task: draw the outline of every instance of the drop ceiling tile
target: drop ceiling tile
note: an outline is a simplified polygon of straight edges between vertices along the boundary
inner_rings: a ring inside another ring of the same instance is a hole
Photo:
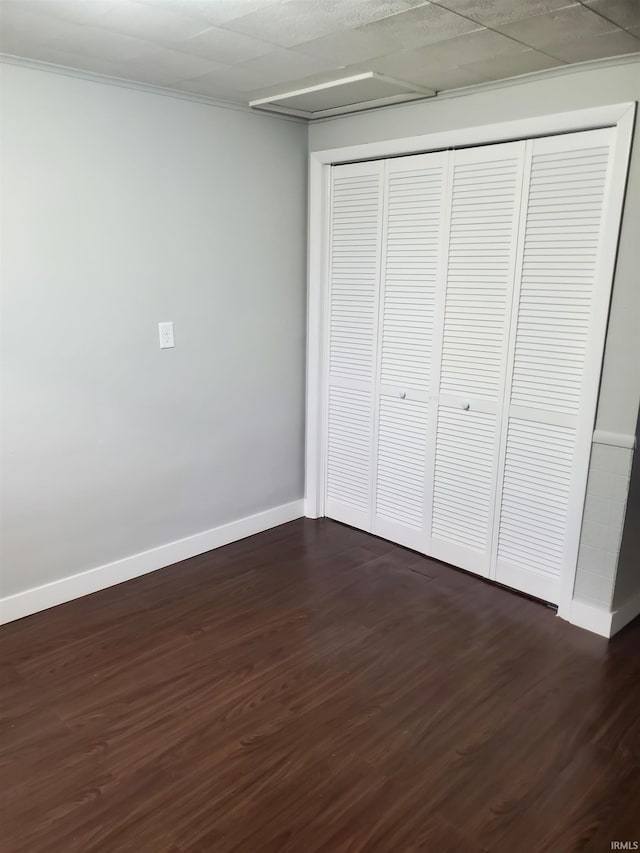
[[[242,99],[245,103],[251,100],[279,95],[284,91],[305,88],[333,81],[337,79],[361,73],[363,69],[354,66],[347,68],[338,68],[332,67],[328,70],[293,79],[281,80],[267,84],[265,76],[257,70],[245,70],[245,64],[229,67],[218,76],[220,80],[242,92]]]
[[[459,64],[462,58],[466,59],[472,55],[480,56],[480,51],[476,50],[473,54],[460,50],[451,51],[447,56],[433,57],[428,61],[419,62],[415,61],[410,65],[392,67],[374,62],[375,70],[388,73],[414,83],[440,91],[514,77],[558,66],[563,64],[560,60],[554,59],[531,49],[525,48],[517,51],[509,50],[467,63]],[[423,49],[420,53],[427,54],[429,49]]]
[[[230,65],[241,63],[273,51],[275,46],[266,42],[238,33],[217,27],[213,27],[189,39],[174,42],[169,45],[177,50],[190,54],[207,58]]]
[[[498,31],[520,41],[533,48],[544,50],[554,44],[585,38],[617,30],[617,27],[584,6],[578,5],[520,20],[495,27]]]
[[[247,103],[248,97],[228,84],[220,81],[220,77],[217,73],[213,73],[182,80],[177,84],[175,88],[183,92],[187,92],[191,94],[207,96],[213,98],[238,103]]]
[[[326,0],[325,7],[333,9],[333,13],[340,22],[340,28],[356,28],[414,8],[429,5],[430,0]],[[305,0],[298,0],[299,3]]]
[[[224,66],[211,73],[200,75],[190,75],[191,85],[195,86],[199,84],[206,89],[206,93],[215,97],[221,97],[221,91],[233,91],[238,93],[238,102],[247,103],[249,99],[248,93],[258,88],[262,83],[261,75],[257,71],[247,70],[241,64],[234,66]]]
[[[560,60],[534,50],[525,50],[519,53],[507,56],[497,56],[475,62],[467,63],[461,66],[465,70],[473,72],[478,83],[500,80],[549,69],[565,64]]]
[[[216,26],[252,13],[267,6],[279,4],[283,0],[161,0],[163,9],[207,21],[211,25]],[[159,0],[138,0],[138,2],[148,5],[158,5]]]
[[[407,49],[431,44],[482,28],[480,25],[437,5],[429,4],[392,16],[365,26],[360,30],[376,34],[386,39],[398,49]]]
[[[268,6],[242,17],[227,22],[225,26],[232,31],[268,41],[281,47],[289,47],[339,29],[339,25],[335,22],[330,9],[312,2],[302,4],[294,0]]]
[[[591,9],[619,26],[623,28],[640,27],[640,0],[584,0],[587,6]]]
[[[0,28],[0,39],[3,45],[14,43],[20,43],[37,45],[49,42],[53,39],[75,32],[80,34],[83,30],[77,25],[69,23],[26,7],[22,8],[18,3],[3,3],[0,9],[1,13]]]
[[[396,52],[399,48],[395,42],[391,43],[386,34],[368,30],[367,26],[326,36],[296,46],[296,51],[303,54],[332,62],[339,66],[363,62],[373,58],[387,55]]]
[[[561,65],[562,61],[533,50],[490,30],[483,30],[412,51],[400,52],[371,62],[374,71],[440,91],[521,75]]]
[[[554,45],[548,48],[556,57],[570,63],[586,61],[601,58],[640,52],[640,39],[625,30],[619,29],[613,32]]]
[[[14,9],[40,16],[44,15],[48,17],[80,24],[94,24],[113,7],[113,0],[3,0],[0,4],[2,22],[12,19],[14,14]]]
[[[164,48],[159,48],[143,57],[139,57],[126,63],[125,67],[129,77],[136,80],[162,86],[168,86],[179,80],[222,71],[226,66],[203,58]]]
[[[373,70],[393,77],[412,82],[422,82],[430,79],[429,74],[435,74],[441,69],[449,69],[473,62],[490,59],[501,56],[517,54],[529,50],[518,43],[500,34],[487,29],[477,31],[410,51],[397,52],[372,61]]]
[[[292,88],[298,85],[301,79],[310,75],[330,70],[335,67],[333,63],[309,57],[296,52],[279,48],[267,54],[232,67],[229,77],[231,84],[241,91],[252,91],[261,87],[273,86],[282,83],[290,83]]]
[[[299,52],[329,60],[338,64],[352,64],[452,38],[463,33],[484,29],[479,25],[433,4],[395,15],[353,30],[337,33],[296,46]]]
[[[109,12],[99,18],[99,26],[112,31],[154,42],[165,42],[190,38],[208,27],[206,22],[165,9],[161,3],[153,6],[127,0],[127,2],[113,2]]]
[[[291,47],[329,34],[351,29],[421,6],[429,5],[428,0],[284,0],[280,3],[267,6],[253,13],[226,23],[227,28],[286,47]]]
[[[432,71],[429,77],[430,83],[423,82],[422,85],[428,85],[437,92],[440,92],[465,87],[476,84],[478,81],[473,71],[457,67],[443,68]]]
[[[233,66],[226,65],[208,75],[193,75],[194,79],[202,77],[193,86],[200,84],[210,93],[215,87],[219,91],[232,90],[241,94],[240,101],[246,103],[249,99],[248,92],[253,97],[267,96],[282,91],[283,87],[296,88],[306,85],[308,80],[315,82],[324,82],[344,73],[333,68],[328,69],[325,63],[320,64],[322,71],[318,71],[318,64],[313,60],[278,48],[263,57]]]
[[[579,5],[578,0],[437,0],[441,5],[451,10],[471,18],[487,26],[506,23],[574,5]]]
[[[144,40],[92,26],[69,25],[68,30],[50,41],[50,46],[54,48],[88,56],[97,56],[113,62],[124,61],[142,56],[158,50],[158,46]]]
[[[119,78],[128,79],[123,67],[122,63],[109,61],[100,56],[89,56],[66,50],[62,50],[43,44],[29,52],[29,58],[63,67],[75,69],[83,72],[87,72]],[[23,52],[17,52],[13,55],[23,56]]]

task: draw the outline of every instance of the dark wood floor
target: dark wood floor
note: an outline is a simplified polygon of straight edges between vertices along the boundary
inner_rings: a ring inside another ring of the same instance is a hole
[[[55,853],[281,851],[428,851],[435,853],[609,851],[611,841],[640,841],[640,624],[631,625],[610,643],[566,624],[541,605],[354,530],[324,521],[297,521],[214,552],[2,627],[0,760],[3,810],[0,841],[2,852]]]

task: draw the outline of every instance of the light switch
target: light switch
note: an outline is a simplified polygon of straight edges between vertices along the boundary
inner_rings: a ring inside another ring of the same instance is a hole
[[[159,322],[159,332],[160,348],[171,348],[175,346],[174,341],[173,322]]]

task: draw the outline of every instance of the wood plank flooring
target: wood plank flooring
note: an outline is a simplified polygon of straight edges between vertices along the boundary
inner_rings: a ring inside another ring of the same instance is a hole
[[[169,568],[0,628],[0,697],[1,850],[5,853],[110,853],[116,851],[191,853],[238,851],[430,851],[436,853],[608,851],[612,841],[640,841],[640,622],[632,624],[610,643],[564,623],[543,606],[411,552],[333,522],[300,520]]]

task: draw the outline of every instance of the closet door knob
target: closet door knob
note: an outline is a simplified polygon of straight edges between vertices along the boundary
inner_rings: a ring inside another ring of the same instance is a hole
[[[465,411],[470,409],[470,404],[467,400],[462,403],[462,407]]]
[[[407,395],[406,391],[403,391],[399,393],[399,395],[401,399],[405,399]]]

